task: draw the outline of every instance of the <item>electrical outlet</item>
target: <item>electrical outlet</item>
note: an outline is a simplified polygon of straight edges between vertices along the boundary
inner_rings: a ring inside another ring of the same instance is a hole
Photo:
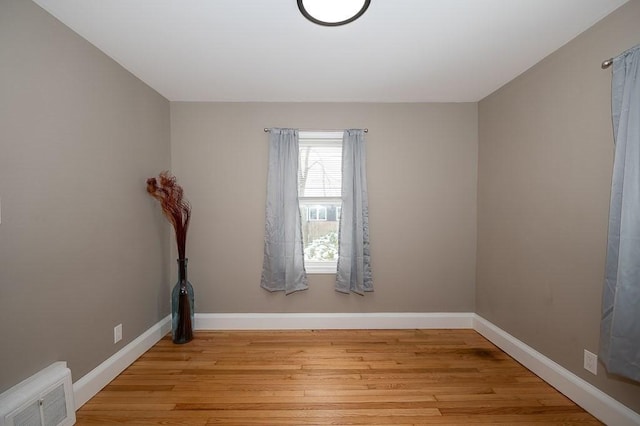
[[[584,352],[584,368],[590,372],[595,375],[597,375],[597,355],[594,354],[590,352],[585,349]]]
[[[118,341],[122,340],[122,324],[120,324],[115,327],[114,328],[114,344],[120,342]]]

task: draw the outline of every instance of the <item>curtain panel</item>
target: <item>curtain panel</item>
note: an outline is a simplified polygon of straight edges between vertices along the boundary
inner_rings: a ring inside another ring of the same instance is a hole
[[[304,266],[304,257],[298,194],[298,131],[294,129],[273,129],[269,131],[269,153],[264,251],[263,269],[261,279],[261,287],[269,291],[283,291],[287,294],[308,288],[307,276]]]
[[[339,253],[336,280],[336,291],[344,293],[352,292],[362,295],[366,292],[373,292],[373,284],[371,268],[368,217],[368,207],[364,130],[345,130],[343,140],[342,163],[342,206],[339,230]]]
[[[640,45],[613,59],[612,93],[612,116],[615,146],[615,152],[611,196],[607,253],[603,297],[599,356],[608,371],[640,382]]]

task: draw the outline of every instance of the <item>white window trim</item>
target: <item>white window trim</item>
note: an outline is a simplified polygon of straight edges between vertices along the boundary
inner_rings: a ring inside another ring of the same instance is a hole
[[[312,140],[318,140],[324,143],[331,143],[342,144],[344,132],[342,131],[299,131],[299,139]],[[330,262],[310,261],[304,260],[305,268],[307,274],[337,274],[337,260]],[[341,203],[342,199],[338,197],[336,198],[329,198],[299,197],[299,203],[301,207],[304,204],[309,205],[316,203],[321,203],[332,202]]]
[[[344,132],[342,131],[299,131],[299,139],[313,140],[315,139],[320,140],[324,143],[331,142],[332,139],[336,143],[342,143]]]

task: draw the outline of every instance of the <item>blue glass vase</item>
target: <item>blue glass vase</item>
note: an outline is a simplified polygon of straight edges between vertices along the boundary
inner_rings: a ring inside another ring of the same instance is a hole
[[[172,320],[172,338],[174,343],[179,344],[187,343],[193,339],[194,313],[194,290],[187,278],[187,265],[188,259],[178,259],[178,281],[173,288],[171,298]]]

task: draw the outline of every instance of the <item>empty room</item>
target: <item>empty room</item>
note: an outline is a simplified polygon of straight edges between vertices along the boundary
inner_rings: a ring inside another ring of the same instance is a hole
[[[110,0],[0,0],[0,426],[133,424],[232,425],[358,424],[362,425],[569,424],[640,425],[640,43],[640,0]]]

